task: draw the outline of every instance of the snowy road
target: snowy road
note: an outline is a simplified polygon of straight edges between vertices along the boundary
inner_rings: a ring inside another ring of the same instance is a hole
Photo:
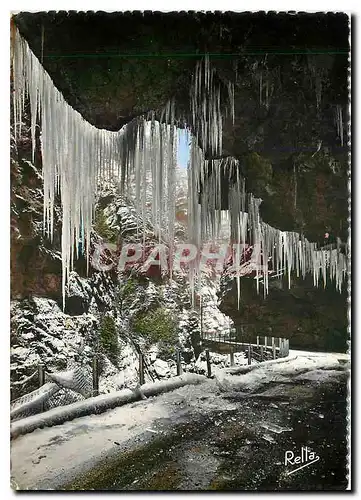
[[[11,457],[13,485],[20,489],[100,488],[107,489],[259,489],[266,487],[287,489],[306,478],[305,487],[313,484],[328,489],[345,487],[345,457],[346,449],[345,402],[348,356],[344,354],[309,353],[293,351],[285,362],[264,364],[245,374],[229,375],[224,370],[216,372],[216,378],[197,386],[186,386],[165,394],[127,405],[102,414],[79,418],[50,428],[40,429],[13,440]],[[303,445],[314,446],[321,457],[319,466],[287,477],[283,461],[285,449],[296,450]]]

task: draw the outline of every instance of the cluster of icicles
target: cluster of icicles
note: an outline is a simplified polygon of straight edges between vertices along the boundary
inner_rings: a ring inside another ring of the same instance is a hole
[[[142,117],[133,121],[116,133],[94,127],[69,105],[53,83],[50,77],[19,33],[15,29],[12,55],[14,131],[16,139],[20,134],[26,97],[30,102],[32,150],[34,155],[36,144],[36,125],[38,120],[41,125],[41,146],[44,188],[44,228],[50,239],[53,234],[55,197],[60,194],[62,207],[62,232],[63,300],[65,296],[65,288],[74,259],[78,257],[80,250],[85,253],[89,263],[90,238],[98,181],[118,178],[124,193],[131,180],[135,180],[136,206],[145,223],[147,182],[151,171],[152,185],[152,221],[162,238],[172,242],[175,216],[175,175],[177,164],[177,148],[178,138],[174,121],[174,104],[171,100],[164,109],[164,118],[167,124],[155,121],[154,115],[149,122]]]
[[[291,288],[291,273],[295,273],[297,277],[304,277],[310,272],[313,276],[314,285],[318,286],[322,277],[322,283],[326,286],[328,273],[330,281],[334,281],[336,287],[340,292],[346,275],[347,269],[346,255],[340,251],[341,242],[338,238],[336,249],[331,244],[319,249],[316,243],[310,242],[303,236],[295,232],[282,231],[271,226],[261,220],[259,209],[262,200],[246,192],[244,178],[240,175],[239,162],[231,157],[207,161],[202,160],[202,151],[193,141],[191,155],[191,178],[189,182],[190,193],[193,182],[197,186],[196,192],[201,191],[200,204],[194,197],[190,197],[189,229],[191,241],[198,245],[203,241],[217,241],[222,227],[223,212],[222,205],[222,186],[225,180],[230,187],[228,193],[228,215],[230,222],[230,241],[236,242],[234,258],[238,295],[238,305],[240,300],[240,272],[241,254],[247,243],[257,249],[259,266],[255,268],[257,288],[258,293],[261,283],[265,297],[268,293],[270,269],[278,276],[288,276],[288,284]]]
[[[223,115],[222,111],[227,115],[229,114],[234,124],[234,86],[232,82],[228,82],[227,89],[227,95],[224,100],[224,91],[220,82],[217,77],[215,69],[211,67],[208,54],[205,58],[198,62],[196,66],[192,84],[190,90],[190,102],[192,127],[195,132],[195,137],[197,144],[199,138],[203,148],[209,155],[216,156],[222,154],[222,131]]]
[[[13,44],[12,63],[14,91],[13,107],[15,136],[20,136],[25,99],[29,99],[31,115],[31,132],[33,155],[36,147],[36,123],[40,122],[44,191],[44,229],[51,239],[53,232],[53,212],[56,195],[61,197],[63,215],[62,226],[63,300],[70,271],[80,249],[89,258],[92,221],[97,189],[100,180],[118,178],[122,189],[126,194],[131,182],[135,181],[135,205],[145,224],[149,209],[146,205],[147,184],[151,175],[152,188],[151,215],[153,224],[162,240],[172,245],[174,237],[176,170],[177,164],[177,143],[175,103],[171,100],[163,111],[160,121],[155,120],[154,115],[137,118],[116,133],[94,127],[67,103],[25,41],[15,28]],[[326,284],[326,268],[340,290],[346,271],[346,258],[338,249],[317,250],[315,245],[295,233],[283,232],[269,226],[261,221],[258,209],[260,201],[245,192],[244,180],[240,176],[237,161],[232,158],[205,161],[199,141],[205,150],[216,155],[222,153],[222,109],[227,109],[230,116],[234,117],[234,95],[232,85],[228,86],[227,103],[222,101],[222,92],[207,58],[197,64],[190,95],[191,128],[195,133],[192,138],[188,169],[189,197],[188,219],[191,243],[199,244],[218,235],[222,218],[221,201],[221,176],[229,176],[229,214],[231,226],[231,240],[243,244],[247,242],[260,245],[265,271],[271,258],[279,270],[290,276],[294,270],[303,276],[310,271],[317,286],[320,272]],[[267,272],[260,272],[264,277],[264,294],[268,289]],[[194,281],[196,270],[192,269],[190,273],[191,287]]]

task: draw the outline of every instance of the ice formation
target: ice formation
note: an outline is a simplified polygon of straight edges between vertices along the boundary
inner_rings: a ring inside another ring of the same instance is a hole
[[[41,146],[44,188],[44,229],[51,239],[53,234],[53,214],[55,198],[60,194],[63,213],[62,229],[63,297],[71,269],[81,247],[89,258],[90,235],[98,182],[103,179],[119,178],[122,189],[125,190],[130,179],[135,177],[136,189],[136,206],[145,221],[147,173],[151,172],[153,193],[152,206],[153,223],[170,243],[173,239],[175,202],[175,172],[177,157],[177,138],[174,114],[174,102],[170,101],[163,111],[164,123],[157,122],[153,115],[149,121],[140,116],[116,133],[94,127],[67,103],[25,41],[15,28],[12,57],[14,132],[16,138],[21,134],[23,112],[26,96],[30,103],[32,150],[34,155],[36,144],[36,121],[41,123]]]
[[[205,55],[204,59],[197,62],[192,84],[190,90],[190,103],[192,127],[196,137],[196,143],[200,138],[203,150],[212,155],[218,155],[222,154],[222,132],[223,114],[229,114],[234,124],[234,87],[232,82],[228,82],[227,89],[223,89],[215,70],[211,65],[209,60],[209,56]]]
[[[336,108],[336,117],[337,133],[340,139],[341,145],[342,146],[344,145],[344,141],[343,122],[343,113],[341,105],[337,105]]]
[[[190,171],[194,178],[190,180],[190,193],[192,189],[192,183],[198,181],[197,190],[202,184],[199,204],[194,202],[194,195],[189,197],[189,228],[191,241],[197,244],[210,239],[217,240],[219,233],[222,216],[222,203],[221,178],[228,175],[228,207],[230,222],[230,241],[235,244],[234,253],[238,294],[238,304],[240,296],[240,265],[242,252],[246,244],[252,245],[258,255],[252,255],[258,264],[255,268],[258,292],[262,283],[264,296],[268,294],[268,277],[271,263],[273,269],[278,276],[287,275],[289,286],[291,286],[291,273],[295,273],[297,277],[305,277],[307,273],[312,273],[314,285],[318,286],[321,280],[326,287],[328,272],[330,280],[335,282],[336,287],[340,291],[347,272],[347,264],[346,255],[340,251],[341,242],[337,238],[337,246],[328,245],[322,248],[318,248],[316,243],[310,242],[302,235],[295,232],[282,231],[273,227],[262,221],[259,211],[259,207],[262,201],[246,191],[244,178],[240,175],[239,162],[230,156],[222,159],[205,161],[200,159],[202,152],[194,140],[192,144]]]
[[[14,128],[16,137],[20,135],[25,99],[30,100],[31,132],[33,155],[36,147],[36,123],[40,122],[41,132],[40,137],[44,187],[44,229],[51,239],[53,232],[53,213],[55,198],[60,194],[63,213],[62,224],[63,297],[74,259],[78,256],[79,248],[89,257],[93,212],[99,180],[118,178],[123,192],[128,188],[131,179],[135,179],[135,205],[145,224],[147,207],[146,191],[150,172],[152,181],[152,197],[151,206],[152,222],[160,237],[167,241],[171,250],[174,237],[176,169],[177,154],[176,107],[174,100],[169,100],[157,122],[153,113],[145,117],[138,117],[116,133],[94,127],[68,104],[16,28],[13,33],[12,62]],[[268,267],[270,259],[279,274],[286,273],[290,281],[291,272],[304,276],[309,272],[313,274],[314,284],[318,286],[320,273],[325,284],[327,271],[340,290],[346,271],[346,258],[339,247],[319,249],[298,233],[281,231],[266,224],[260,219],[259,206],[262,201],[246,193],[245,181],[240,174],[238,161],[231,157],[209,160],[204,157],[220,156],[222,152],[222,127],[223,113],[234,119],[234,90],[231,82],[227,86],[221,83],[207,56],[197,64],[190,92],[190,100],[192,141],[188,171],[188,209],[190,243],[200,244],[219,235],[222,217],[222,185],[229,183],[228,198],[231,242],[238,243],[235,252],[236,267],[240,264],[242,244],[247,242],[259,249],[261,266],[257,270],[257,290],[261,279],[265,295],[268,290]],[[342,143],[342,112],[338,108],[337,121]],[[197,271],[194,266],[190,271],[191,287],[195,283]],[[238,275],[238,295],[240,292],[240,279]]]

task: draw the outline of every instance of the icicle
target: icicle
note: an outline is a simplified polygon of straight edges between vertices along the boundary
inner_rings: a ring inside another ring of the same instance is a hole
[[[261,106],[263,102],[262,99],[262,92],[263,82],[262,78],[263,78],[262,72],[260,73],[259,82],[259,102],[260,106]]]
[[[268,79],[267,77],[266,84],[266,99],[265,104],[267,111],[269,108],[269,86]]]
[[[206,53],[204,60],[197,63],[192,84],[190,90],[190,105],[192,120],[192,128],[195,134],[199,135],[204,151],[209,152],[215,156],[222,154],[222,124],[223,120],[222,113],[223,109],[226,115],[228,109],[234,124],[234,88],[233,83],[228,82],[228,101],[224,102],[221,98],[221,84],[215,79],[215,70],[211,66],[208,55]]]
[[[294,163],[293,167],[294,185],[294,207],[296,210],[297,206],[297,177],[296,170],[296,166]]]
[[[341,105],[337,105],[336,108],[336,114],[337,134],[340,139],[341,145],[342,147],[344,143],[343,121],[343,114],[342,107]]]
[[[321,102],[322,88],[322,81],[318,75],[316,77],[316,85],[315,83],[316,89],[316,104],[317,110],[319,110]]]

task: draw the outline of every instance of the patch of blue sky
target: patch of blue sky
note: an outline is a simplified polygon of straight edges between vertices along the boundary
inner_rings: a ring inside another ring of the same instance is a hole
[[[178,166],[181,168],[187,168],[188,160],[189,160],[190,144],[190,135],[187,129],[178,129]]]

